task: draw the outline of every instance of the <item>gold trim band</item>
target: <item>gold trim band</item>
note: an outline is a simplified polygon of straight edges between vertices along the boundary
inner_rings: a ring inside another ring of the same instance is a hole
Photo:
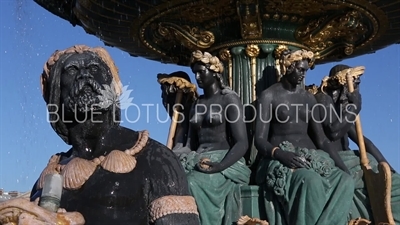
[[[150,205],[150,218],[152,223],[158,219],[170,214],[194,214],[199,215],[197,208],[197,206],[195,200],[192,196],[182,196],[171,195],[167,196],[164,196],[153,201]]]
[[[255,44],[271,44],[288,45],[300,48],[300,49],[311,50],[310,48],[306,46],[295,42],[278,40],[274,39],[260,39],[258,40],[251,40],[235,41],[223,43],[210,48],[210,49],[207,51],[212,52],[216,50],[224,48],[228,48],[237,46]]]

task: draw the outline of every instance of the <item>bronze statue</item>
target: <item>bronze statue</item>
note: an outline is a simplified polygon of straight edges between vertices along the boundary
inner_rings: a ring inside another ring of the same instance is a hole
[[[355,92],[349,93],[347,86],[339,83],[337,79],[331,79],[323,80],[318,92],[314,93],[318,103],[324,105],[324,107],[320,107],[320,113],[326,115],[326,119],[322,123],[326,136],[335,144],[335,149],[350,150],[348,138],[357,143],[357,138],[354,124],[355,118],[361,110],[362,105],[361,96],[359,90],[360,78],[361,74],[354,79],[354,84]],[[375,157],[378,161],[388,162],[379,150],[368,138],[364,136],[364,140],[366,145],[367,151]],[[333,77],[340,71],[351,68],[346,65],[336,65],[330,70],[329,77]]]
[[[121,92],[121,85],[116,67],[113,61],[105,49],[99,47],[93,48],[81,45],[72,47],[62,51],[56,51],[50,58],[45,65],[42,77],[42,84],[43,96],[47,104],[52,127],[61,138],[68,144],[72,146],[69,151],[52,156],[47,166],[36,183],[31,196],[32,201],[41,197],[41,191],[47,174],[61,174],[63,178],[62,183],[62,195],[58,206],[69,212],[78,212],[82,214],[87,224],[199,224],[199,220],[197,208],[194,198],[189,194],[186,177],[178,159],[173,152],[165,146],[150,138],[148,131],[136,131],[128,129],[119,125],[120,114],[118,98]]]
[[[205,92],[196,101],[190,113],[190,122],[188,139],[184,148],[174,148],[175,152],[180,155],[181,161],[187,173],[187,177],[191,194],[195,197],[199,212],[201,224],[229,225],[236,222],[241,216],[240,186],[248,184],[250,177],[250,170],[246,165],[243,157],[248,147],[247,134],[243,114],[243,106],[238,95],[225,85],[222,75],[223,66],[219,59],[207,52],[195,51],[192,56],[191,69],[195,75],[198,86]]]
[[[256,180],[264,191],[265,204],[268,221],[271,225],[280,225],[284,224],[297,225],[322,224],[345,224],[353,192],[354,184],[343,162],[324,134],[321,124],[317,123],[320,119],[319,110],[312,110],[317,103],[313,95],[300,86],[308,70],[313,64],[314,56],[312,52],[304,50],[290,51],[286,49],[277,52],[275,57],[279,59],[279,71],[282,76],[279,82],[271,86],[262,92],[258,101],[258,105],[255,135],[255,144],[259,152],[263,157],[258,168]]]
[[[325,114],[322,124],[327,137],[329,138],[347,167],[350,171],[355,182],[355,194],[353,200],[353,204],[349,215],[349,219],[354,219],[360,217],[371,220],[373,219],[371,209],[369,202],[368,193],[366,196],[366,186],[363,177],[363,172],[360,165],[360,154],[358,150],[352,152],[349,146],[349,139],[359,145],[358,139],[354,122],[356,117],[361,110],[362,102],[361,103],[360,84],[363,70],[353,74],[355,91],[350,93],[346,84],[341,77],[338,76],[339,72],[350,69],[355,70],[359,67],[353,68],[347,65],[336,65],[329,71],[329,76],[324,78],[315,96],[318,103],[324,106],[319,108],[321,114]],[[393,217],[396,224],[400,222],[400,175],[392,169],[392,175],[391,205]],[[371,140],[364,136],[364,140],[365,148],[368,154],[369,164],[376,172],[379,161],[389,163]]]

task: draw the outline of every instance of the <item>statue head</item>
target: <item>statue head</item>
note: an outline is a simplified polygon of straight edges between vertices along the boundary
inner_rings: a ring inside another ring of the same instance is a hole
[[[329,76],[324,77],[322,80],[320,89],[322,92],[331,96],[335,102],[339,100],[343,102],[347,101],[347,95],[349,91],[347,84],[347,75],[351,75],[353,78],[353,83],[355,91],[359,88],[360,81],[360,77],[364,72],[365,68],[361,66],[353,68],[347,65],[340,64],[331,68],[330,73],[329,71]]]
[[[339,64],[331,68],[329,75],[330,78],[334,78],[338,73],[347,69],[350,69],[351,67],[347,65]],[[332,90],[336,90],[342,88],[342,87],[347,88],[347,85],[345,84],[341,84],[338,79],[329,79],[328,85],[327,88]],[[360,76],[355,76],[353,80],[354,84],[354,89],[357,89],[361,81],[360,78]]]
[[[197,97],[197,93],[195,85],[190,83],[191,79],[187,73],[182,71],[178,71],[170,74],[158,74],[158,80],[161,86],[161,90],[162,94],[161,94],[163,105],[171,117],[173,113],[173,107],[175,103],[178,90],[182,91],[183,95],[180,104],[184,105],[189,102],[193,102]]]
[[[69,144],[68,137],[68,123],[81,122],[91,118],[95,112],[102,114],[108,114],[112,119],[111,123],[117,123],[120,119],[120,109],[115,105],[119,103],[118,99],[122,89],[117,69],[113,61],[108,53],[105,49],[100,47],[92,48],[82,45],[76,45],[61,51],[56,50],[45,64],[41,77],[41,84],[43,97],[47,105],[51,126],[64,141]]]
[[[285,77],[286,80],[293,84],[300,84],[304,80],[307,70],[314,67],[314,63],[315,61],[313,52],[305,50],[294,50],[290,51],[289,49],[280,47],[275,52],[275,56],[277,59],[277,63],[276,67],[280,76]]]
[[[217,81],[221,89],[227,88],[224,81],[222,74],[224,68],[218,57],[214,56],[207,52],[202,52],[198,50],[192,53],[191,62],[190,66],[194,74],[199,87],[204,88],[211,85]]]

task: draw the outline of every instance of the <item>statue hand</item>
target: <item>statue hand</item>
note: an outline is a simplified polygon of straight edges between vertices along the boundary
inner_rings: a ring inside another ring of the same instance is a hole
[[[351,104],[354,104],[357,108],[358,113],[360,111],[361,111],[362,98],[360,92],[357,90],[355,90],[355,91],[351,93],[347,93],[348,102]]]
[[[274,158],[275,158],[279,161],[285,166],[289,168],[295,169],[298,168],[307,168],[307,169],[311,168],[311,165],[309,161],[308,161],[303,157],[302,157],[295,153],[281,150],[282,149],[278,149],[275,151]]]
[[[201,159],[199,163],[197,163],[196,168],[201,172],[210,174],[212,173],[216,173],[222,171],[222,169],[221,164],[217,162],[213,162],[208,159],[203,159],[205,158]]]

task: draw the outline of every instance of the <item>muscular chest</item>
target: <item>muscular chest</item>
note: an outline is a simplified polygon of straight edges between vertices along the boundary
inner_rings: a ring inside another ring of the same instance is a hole
[[[220,101],[200,100],[195,106],[192,111],[190,121],[192,125],[198,128],[203,127],[211,127],[218,126],[225,123],[226,117],[226,109],[227,105]]]
[[[291,99],[286,101],[284,98],[278,99],[275,102],[274,100],[270,109],[271,111],[270,113],[275,116],[273,117],[278,121],[284,122],[293,121],[305,121],[311,117],[312,116],[311,114],[313,106],[301,99],[296,99],[298,98],[294,97]]]

